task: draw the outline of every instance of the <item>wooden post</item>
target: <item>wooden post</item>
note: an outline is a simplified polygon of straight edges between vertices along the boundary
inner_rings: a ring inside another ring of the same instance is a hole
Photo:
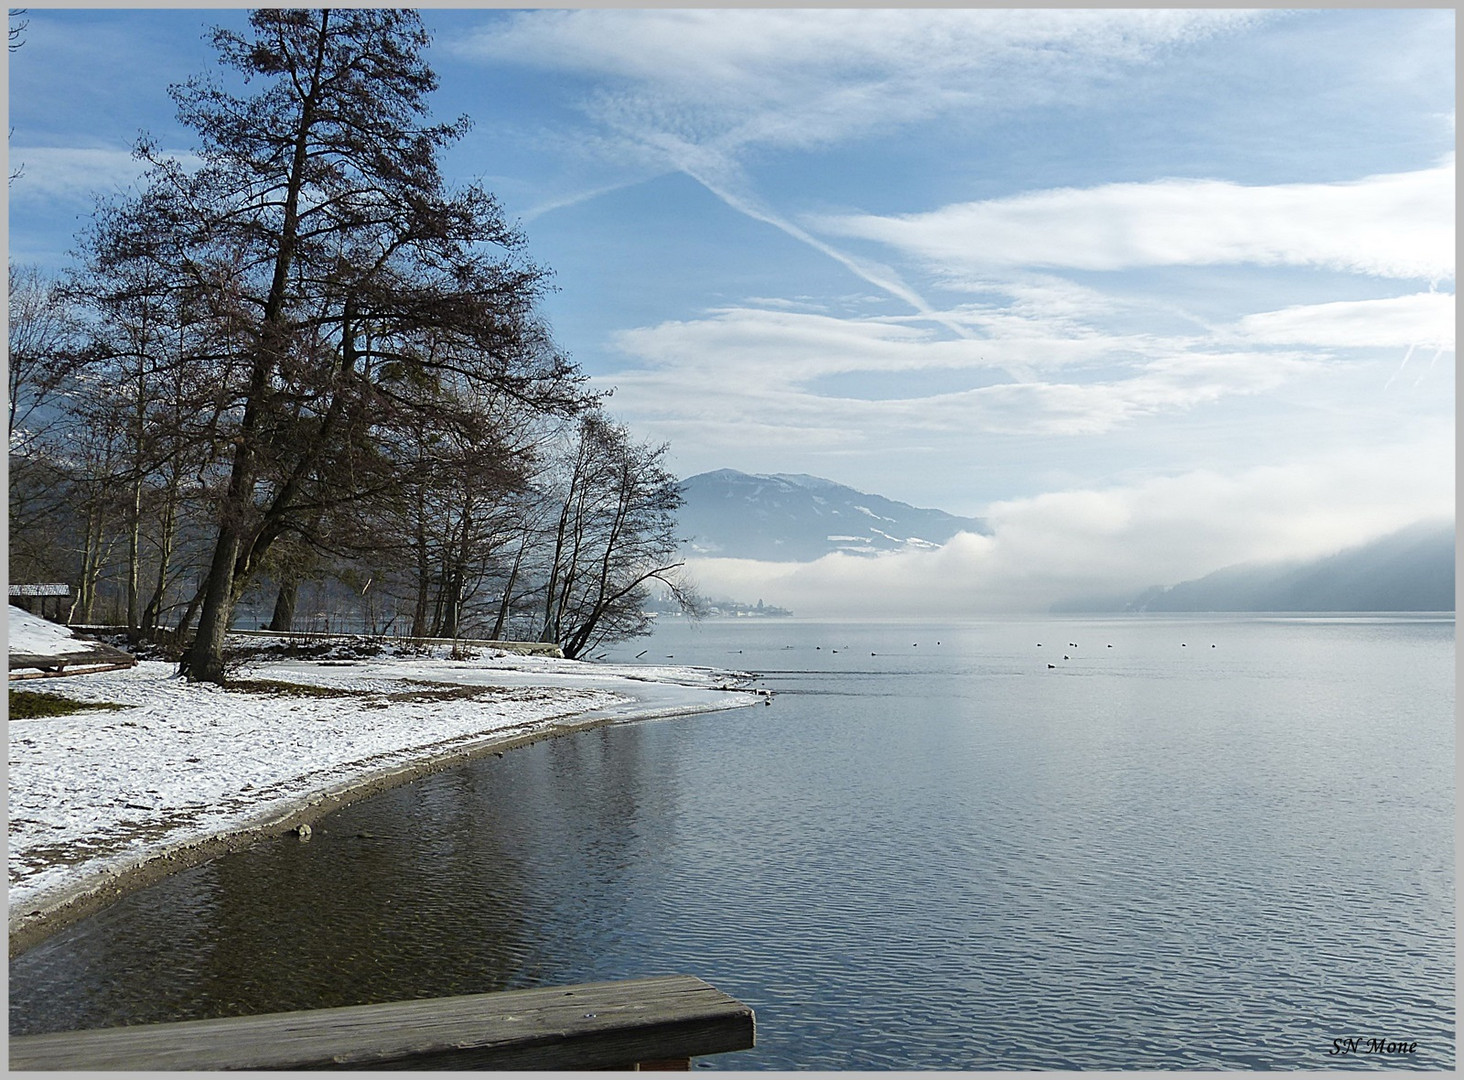
[[[751,1048],[756,1040],[753,1010],[692,976],[662,976],[622,981],[275,1014],[14,1037],[9,1040],[10,1070],[76,1070],[483,1069],[557,1070],[689,1068],[691,1057]]]

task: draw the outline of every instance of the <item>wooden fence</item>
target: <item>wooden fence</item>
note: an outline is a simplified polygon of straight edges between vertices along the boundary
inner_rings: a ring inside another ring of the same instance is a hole
[[[687,1069],[693,1057],[751,1048],[755,1038],[753,1010],[693,976],[664,976],[621,981],[263,1015],[12,1037],[9,1041],[10,1070],[281,1070],[310,1069],[481,1070]]]

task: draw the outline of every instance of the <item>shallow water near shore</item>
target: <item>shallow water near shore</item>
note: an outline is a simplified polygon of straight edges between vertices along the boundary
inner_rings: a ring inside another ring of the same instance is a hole
[[[1454,1066],[1454,623],[1451,616],[1233,617],[833,624],[775,618],[663,624],[652,639],[616,646],[608,659],[702,664],[761,672],[772,705],[602,728],[515,749],[365,800],[320,821],[310,842],[276,840],[176,875],[47,940],[10,963],[11,1034],[294,1009],[673,973],[696,974],[757,1010],[758,1049],[698,1060],[699,1067],[820,1069],[1449,1068]],[[1365,1054],[1370,1038],[1417,1043],[1409,1055]]]

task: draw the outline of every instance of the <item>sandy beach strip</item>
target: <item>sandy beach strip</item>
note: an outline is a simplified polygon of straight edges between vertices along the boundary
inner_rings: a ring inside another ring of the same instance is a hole
[[[756,702],[749,675],[702,668],[611,666],[495,652],[455,661],[438,649],[435,655],[336,660],[280,660],[250,664],[234,677],[247,689],[185,683],[170,663],[144,661],[128,670],[12,685],[12,689],[43,690],[82,701],[118,703],[122,708],[9,723],[9,920],[11,957],[126,894],[180,870],[307,825],[343,805],[478,756],[596,725],[733,708]]]

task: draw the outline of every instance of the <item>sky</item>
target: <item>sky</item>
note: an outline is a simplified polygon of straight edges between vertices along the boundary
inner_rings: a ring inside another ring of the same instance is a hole
[[[669,443],[669,466],[682,477],[714,469],[812,474],[901,501],[989,519],[992,537],[962,537],[939,553],[785,566],[704,560],[691,568],[708,592],[780,602],[804,615],[1026,609],[1064,598],[1170,584],[1240,562],[1325,555],[1420,520],[1454,515],[1454,12],[1450,10],[638,9],[503,10],[427,8],[438,117],[471,116],[475,127],[444,159],[452,182],[481,182],[496,194],[557,286],[545,306],[560,344],[610,397],[609,410],[645,440]],[[97,193],[122,191],[137,172],[128,150],[141,130],[183,155],[193,138],[175,122],[167,85],[216,68],[206,28],[244,25],[242,10],[29,9],[22,48],[10,56],[10,196],[10,260],[58,270]]]

